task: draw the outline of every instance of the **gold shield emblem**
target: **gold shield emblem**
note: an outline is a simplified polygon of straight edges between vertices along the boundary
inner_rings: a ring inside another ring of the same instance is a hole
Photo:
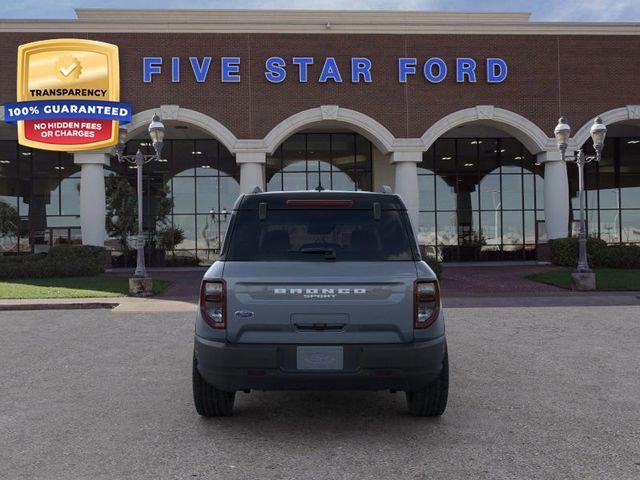
[[[120,97],[118,46],[98,41],[78,39],[53,39],[21,45],[18,50],[17,97],[18,102],[50,100],[77,101],[103,101],[118,102]],[[52,119],[46,126],[38,125],[37,120],[28,120],[18,121],[18,133],[19,143],[26,146],[48,150],[69,151],[91,150],[111,146],[117,143],[119,122],[112,120],[95,120],[83,122],[76,116],[72,123],[62,112],[59,118]],[[47,132],[48,137],[42,132],[45,127],[52,127]]]

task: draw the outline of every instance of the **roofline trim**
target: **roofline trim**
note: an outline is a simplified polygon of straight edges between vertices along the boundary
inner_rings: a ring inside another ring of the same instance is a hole
[[[250,19],[259,23],[267,23],[271,21],[315,19],[322,18],[344,20],[369,20],[373,18],[383,18],[387,21],[395,20],[400,22],[451,21],[461,23],[474,22],[528,22],[531,16],[531,12],[460,11],[387,10],[330,10],[300,9],[190,9],[121,9],[99,8],[75,8],[77,20],[124,20],[129,21],[131,17],[136,15],[142,17],[146,20],[155,20],[163,22],[174,21],[178,18],[200,22],[204,19],[216,21],[223,19]]]
[[[526,35],[640,35],[640,23],[622,23],[530,22],[530,13],[516,12],[436,12],[414,11],[297,10],[166,9],[160,10],[126,9],[88,9],[80,8],[76,10],[77,19],[0,19],[0,32],[113,33],[128,33],[135,31],[141,33],[256,33],[373,34],[389,34]]]

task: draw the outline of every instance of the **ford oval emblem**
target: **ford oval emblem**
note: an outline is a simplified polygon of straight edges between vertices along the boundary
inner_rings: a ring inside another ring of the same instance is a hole
[[[255,317],[254,316],[254,312],[250,311],[240,310],[242,311],[236,311],[234,315],[238,318],[246,319]]]

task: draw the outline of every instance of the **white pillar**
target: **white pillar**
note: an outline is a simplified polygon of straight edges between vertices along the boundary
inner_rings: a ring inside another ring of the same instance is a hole
[[[82,241],[83,245],[104,246],[105,236],[106,203],[104,174],[103,167],[109,164],[109,155],[101,151],[78,152],[74,154],[74,163],[81,165],[80,198],[80,214]]]
[[[402,151],[391,153],[391,162],[395,167],[395,185],[394,190],[403,200],[407,208],[407,211],[413,225],[415,234],[417,234],[419,223],[419,194],[418,183],[417,164],[422,161],[422,151]]]
[[[560,152],[551,151],[538,154],[537,158],[538,162],[544,164],[544,193],[545,215],[545,223],[548,239],[564,238],[568,236],[569,210],[569,189],[566,162],[562,161]]]
[[[240,194],[251,192],[256,186],[260,187],[263,191],[265,190],[264,171],[264,166],[266,162],[266,154],[263,152],[236,152],[236,161],[240,166]]]

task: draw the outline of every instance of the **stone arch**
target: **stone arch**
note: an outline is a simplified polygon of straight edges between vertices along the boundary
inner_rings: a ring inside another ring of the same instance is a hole
[[[434,142],[452,128],[473,122],[494,126],[503,130],[517,139],[533,154],[554,148],[554,140],[546,135],[543,130],[526,118],[516,113],[490,105],[482,105],[456,111],[440,119],[425,131],[421,138],[425,150],[431,147]]]
[[[129,133],[132,134],[146,129],[154,114],[158,113],[163,121],[177,121],[190,124],[208,133],[223,144],[231,153],[235,154],[237,147],[237,138],[232,132],[221,123],[213,118],[197,111],[175,105],[162,105],[158,108],[145,110],[137,113],[132,116],[132,122],[126,126]]]
[[[264,137],[263,142],[267,152],[273,153],[282,142],[295,133],[307,127],[321,122],[341,124],[366,137],[384,154],[391,152],[394,146],[395,138],[389,130],[377,121],[370,117],[357,111],[340,107],[336,105],[325,105],[302,111],[283,120],[277,125]]]
[[[637,120],[640,124],[640,105],[627,105],[627,106],[614,109],[605,112],[599,115],[605,125],[610,126],[608,125],[630,120]],[[590,129],[595,118],[594,116],[580,128],[575,134],[572,139],[574,143],[574,148],[577,149],[581,148],[590,137]]]

